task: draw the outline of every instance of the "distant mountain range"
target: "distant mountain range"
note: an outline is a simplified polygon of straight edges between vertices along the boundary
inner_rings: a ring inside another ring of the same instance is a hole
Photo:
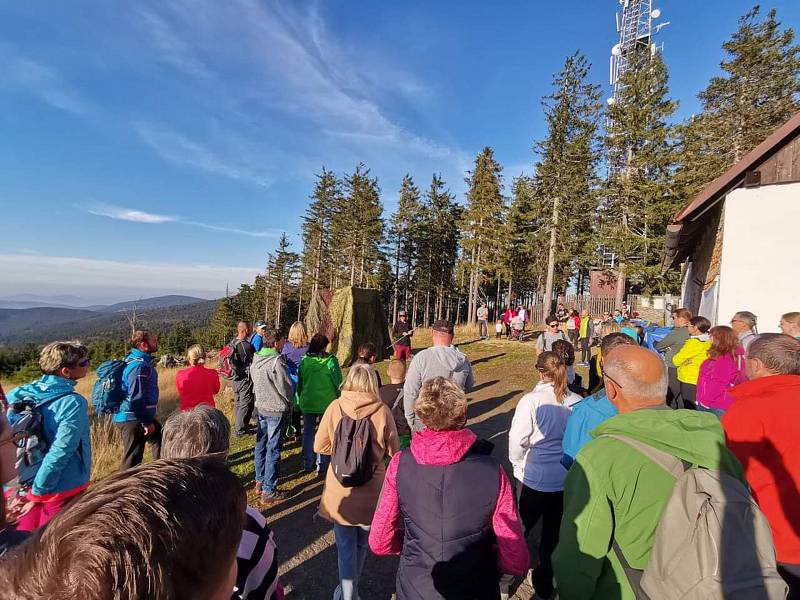
[[[77,296],[68,295],[42,296],[31,294],[20,294],[15,296],[0,297],[0,308],[17,309],[49,307],[54,308],[67,308],[82,309],[99,312],[114,312],[131,309],[135,305],[140,308],[148,309],[197,303],[207,301],[206,299],[191,296],[177,295],[168,295],[150,298],[105,304],[99,303],[92,304],[85,299]]]
[[[182,321],[194,329],[208,325],[215,309],[216,301],[187,296],[171,295],[107,305],[78,308],[55,306],[0,308],[0,344],[42,343],[58,339],[80,339],[84,341],[91,341],[129,335],[129,326],[125,313],[136,307],[137,321],[143,328],[164,329]]]

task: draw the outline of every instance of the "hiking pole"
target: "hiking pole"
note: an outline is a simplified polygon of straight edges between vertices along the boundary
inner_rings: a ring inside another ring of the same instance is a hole
[[[401,335],[398,339],[391,343],[391,345],[384,349],[388,350],[392,348],[400,341],[405,337],[406,337],[413,333],[419,326],[416,326],[411,330]]]

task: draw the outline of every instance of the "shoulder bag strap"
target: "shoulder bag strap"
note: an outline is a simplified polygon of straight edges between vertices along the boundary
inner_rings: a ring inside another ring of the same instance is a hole
[[[622,442],[633,448],[661,467],[676,478],[683,474],[690,465],[678,458],[671,455],[648,444],[633,439],[626,436],[614,434],[602,434],[600,437],[612,438]]]

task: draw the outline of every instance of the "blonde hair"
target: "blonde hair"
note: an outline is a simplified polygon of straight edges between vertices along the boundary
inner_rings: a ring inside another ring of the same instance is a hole
[[[342,391],[366,392],[372,394],[377,400],[379,397],[379,388],[376,373],[369,364],[353,364],[348,371],[347,376],[341,388]]]
[[[424,382],[413,410],[427,428],[436,431],[462,429],[466,423],[467,400],[465,394],[461,388],[451,380],[440,376]]]
[[[82,360],[88,357],[89,353],[88,349],[78,341],[57,341],[46,345],[40,353],[39,364],[43,373],[51,375],[57,375],[61,368],[68,367],[68,368],[75,367]]]
[[[297,321],[291,325],[287,339],[296,348],[298,348],[307,345],[309,341],[307,330],[303,322]]]
[[[406,365],[404,361],[397,359],[392,359],[387,366],[387,373],[391,379],[395,379],[400,380],[405,378],[406,372]]]
[[[188,362],[192,365],[199,364],[204,364],[206,357],[206,352],[202,345],[196,344],[189,347],[187,351],[187,358]]]
[[[562,405],[568,391],[566,366],[561,356],[555,352],[551,351],[547,351],[539,355],[536,364],[536,368],[542,377],[553,384],[553,388],[556,399]]]

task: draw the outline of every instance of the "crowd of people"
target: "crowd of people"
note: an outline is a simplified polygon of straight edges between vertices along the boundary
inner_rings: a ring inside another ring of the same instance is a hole
[[[626,306],[599,319],[559,305],[535,343],[536,386],[518,401],[508,428],[509,478],[491,443],[467,428],[467,396],[475,382],[469,358],[453,345],[454,324],[440,319],[431,327],[432,345],[411,355],[412,325],[403,311],[394,325],[394,351],[384,384],[375,368],[380,353],[373,343],[362,344],[345,376],[325,337],[296,322],[287,333],[264,324],[240,322],[215,371],[207,366],[205,349],[197,344],[187,349],[187,367],[175,375],[180,408],[161,425],[158,417],[157,335],[147,331],[134,331],[128,356],[99,372],[92,398],[95,412],[108,413],[122,440],[119,473],[91,484],[90,404],[74,387],[90,371],[89,351],[79,342],[53,342],[40,355],[41,378],[11,391],[0,419],[0,474],[5,487],[0,516],[0,598],[283,598],[278,561],[278,542],[261,512],[247,505],[244,489],[226,464],[231,438],[255,431],[255,486],[262,509],[287,500],[290,492],[279,488],[282,449],[288,437],[300,440],[303,469],[324,481],[318,514],[333,525],[338,567],[334,599],[356,600],[367,553],[400,556],[396,585],[397,599],[500,599],[510,578],[528,575],[538,599],[668,598],[699,585],[712,598],[800,598],[800,448],[795,431],[800,413],[800,312],[783,315],[779,333],[758,333],[756,316],[745,310],[718,327],[682,308],[673,312],[673,329],[649,351]],[[221,373],[234,391],[233,424],[215,405]],[[501,323],[509,336],[528,313],[509,307]],[[482,339],[488,339],[488,311],[484,304],[476,311]],[[533,570],[528,539],[540,531]],[[148,443],[154,461],[141,465]],[[588,366],[587,384],[574,367]]]

